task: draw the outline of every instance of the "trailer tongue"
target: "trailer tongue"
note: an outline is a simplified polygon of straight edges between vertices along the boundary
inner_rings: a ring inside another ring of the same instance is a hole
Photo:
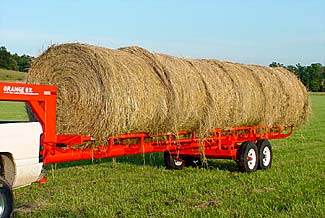
[[[91,148],[84,149],[79,146],[84,143],[97,140],[91,136],[75,135],[61,135],[56,133],[56,101],[57,89],[55,86],[24,84],[16,83],[4,83],[0,82],[0,101],[16,101],[28,103],[42,127],[43,132],[41,138],[39,153],[39,162],[44,165],[54,163],[113,157],[156,152],[164,152],[164,160],[167,168],[172,169],[180,169],[187,165],[193,165],[200,161],[200,156],[203,149],[205,157],[210,158],[230,159],[237,162],[239,170],[243,172],[252,172],[258,169],[266,169],[271,167],[272,161],[272,146],[268,140],[285,138],[289,136],[293,133],[293,127],[267,126],[253,126],[235,127],[228,129],[213,129],[203,137],[199,137],[195,132],[179,131],[181,132],[159,134],[153,135],[146,133],[142,133],[126,134],[114,136],[109,136],[105,139],[98,139],[104,144]],[[1,181],[3,185],[0,191],[0,201],[1,196],[9,202],[11,198],[1,194],[1,190],[8,186],[13,185],[7,183],[6,176]],[[16,157],[12,154],[8,151],[0,151],[0,156]],[[4,175],[10,175],[10,172],[1,172],[2,177]],[[15,157],[11,162],[15,163]],[[45,177],[39,181],[45,181]],[[8,192],[7,188],[2,192]]]

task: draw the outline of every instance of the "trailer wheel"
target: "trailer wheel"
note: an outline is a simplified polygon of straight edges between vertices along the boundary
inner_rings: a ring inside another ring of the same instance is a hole
[[[259,163],[258,165],[259,169],[267,169],[271,168],[273,155],[272,150],[272,146],[268,140],[260,140],[257,142],[257,146],[259,155]]]
[[[11,217],[13,209],[13,194],[11,188],[11,187],[3,177],[0,177],[0,217],[2,218],[6,218]]]
[[[239,169],[239,171],[244,172],[255,172],[258,166],[258,150],[256,145],[251,141],[247,141],[247,142],[242,143],[237,153],[237,162]]]
[[[178,157],[174,155],[173,155],[169,152],[164,152],[164,162],[167,169],[178,170],[183,169],[184,167],[186,162],[185,159],[180,156]]]
[[[200,167],[202,166],[202,162],[200,157],[199,157],[188,155],[186,158],[186,163],[185,161],[186,166],[193,167]]]

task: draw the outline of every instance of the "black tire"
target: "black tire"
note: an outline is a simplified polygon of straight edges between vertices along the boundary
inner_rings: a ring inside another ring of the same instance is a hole
[[[257,170],[258,164],[258,150],[256,145],[251,141],[247,141],[247,142],[242,143],[238,151],[237,152],[237,162],[239,170],[239,171],[244,172],[253,172]]]
[[[180,157],[176,157],[176,156],[171,154],[171,153],[167,151],[165,152],[164,153],[164,162],[167,169],[178,170],[180,170],[184,168],[186,161],[183,157],[179,156]]]
[[[259,169],[263,169],[263,170],[271,168],[272,164],[273,154],[272,150],[272,146],[268,140],[259,140],[256,145],[257,145],[258,151],[259,162],[258,167]]]
[[[189,155],[188,154],[185,158],[186,162],[185,161],[186,166],[198,168],[198,167],[202,167],[202,162],[200,157]]]
[[[0,177],[0,218],[8,218],[12,216],[13,206],[13,195],[11,187],[4,178]]]

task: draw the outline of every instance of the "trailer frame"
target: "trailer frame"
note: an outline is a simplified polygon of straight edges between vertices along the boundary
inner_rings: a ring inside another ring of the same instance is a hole
[[[157,152],[166,152],[177,160],[181,160],[183,156],[197,157],[201,155],[203,149],[205,157],[210,158],[230,159],[238,161],[238,152],[243,142],[252,142],[256,145],[258,141],[287,138],[295,131],[293,126],[284,127],[278,126],[251,126],[235,127],[227,129],[213,129],[200,137],[194,132],[182,131],[171,133],[156,134],[142,133],[125,134],[114,136],[110,136],[103,139],[96,139],[91,136],[77,135],[65,135],[56,133],[56,105],[57,89],[55,86],[0,82],[0,101],[16,101],[28,103],[33,112],[37,117],[43,128],[43,134],[41,138],[40,159],[44,165],[56,163],[83,160],[106,158],[138,154]],[[94,143],[95,140],[100,140],[104,144],[90,148],[83,148],[81,145],[85,143]]]

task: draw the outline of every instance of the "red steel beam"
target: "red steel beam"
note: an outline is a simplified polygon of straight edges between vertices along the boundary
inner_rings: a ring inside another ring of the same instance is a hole
[[[44,163],[45,164],[83,160],[96,159],[115,157],[146,153],[170,151],[173,153],[191,155],[199,155],[199,147],[203,145],[207,157],[214,158],[236,159],[236,154],[240,144],[245,141],[255,141],[265,139],[269,140],[274,139],[285,138],[292,134],[293,130],[293,127],[289,127],[288,132],[284,133],[285,128],[277,127],[238,127],[227,130],[216,129],[212,131],[213,136],[206,138],[196,138],[194,133],[187,132],[183,131],[179,133],[152,135],[145,133],[119,135],[109,138],[107,145],[99,146],[95,148],[89,148],[85,149],[81,148],[73,148],[77,143],[81,144],[92,139],[93,138],[77,135],[60,135],[57,137],[60,143],[66,144],[68,147],[62,147],[48,148],[49,152],[45,154]],[[128,139],[136,139],[138,143],[129,144],[115,143],[114,140],[125,140]],[[151,140],[155,137],[164,137],[168,140]],[[187,135],[189,138],[182,138],[178,139],[176,135]],[[263,130],[264,134],[259,134],[257,130]],[[246,133],[241,133],[246,131]]]

